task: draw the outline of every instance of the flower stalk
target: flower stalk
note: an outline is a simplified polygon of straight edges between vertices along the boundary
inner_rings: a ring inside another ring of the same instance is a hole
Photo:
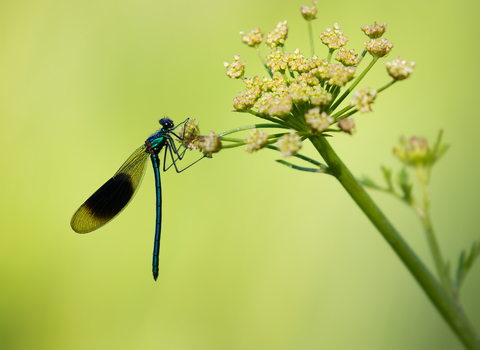
[[[440,284],[433,276],[380,210],[337,155],[323,136],[313,135],[309,139],[325,161],[331,174],[336,178],[382,235],[415,278],[431,301],[465,346],[469,349],[480,349],[480,344],[471,325],[463,312]]]
[[[366,75],[375,64],[378,60],[378,58],[373,58],[369,65],[366,68],[361,74],[352,84],[344,93],[334,104],[331,108],[330,111],[334,111],[340,104],[353,90],[358,84]]]

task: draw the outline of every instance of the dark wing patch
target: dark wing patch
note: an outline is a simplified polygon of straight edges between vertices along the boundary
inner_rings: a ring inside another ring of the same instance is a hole
[[[73,216],[71,220],[71,226],[74,231],[78,233],[87,233],[95,230],[109,222],[114,218],[125,208],[135,195],[143,179],[146,168],[146,161],[149,156],[145,151],[145,146],[141,146],[133,153],[111,179],[110,179],[102,186],[89,198],[82,205]]]

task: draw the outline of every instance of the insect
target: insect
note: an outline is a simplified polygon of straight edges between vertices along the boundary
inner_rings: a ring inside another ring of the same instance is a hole
[[[159,257],[162,215],[162,204],[159,154],[164,148],[163,171],[167,170],[173,165],[178,174],[187,168],[179,170],[175,162],[182,159],[185,153],[186,147],[181,153],[174,142],[173,135],[180,141],[184,140],[187,120],[176,127],[171,119],[164,117],[159,122],[162,127],[146,140],[144,144],[134,151],[131,155],[112,177],[82,204],[72,217],[70,224],[73,230],[78,233],[86,233],[96,230],[109,222],[122,212],[136,194],[145,175],[147,160],[150,156],[154,171],[156,194],[156,220],[152,270],[154,279],[157,280],[159,269]],[[181,125],[185,126],[181,137],[174,132]],[[167,154],[171,157],[173,164],[166,168]]]

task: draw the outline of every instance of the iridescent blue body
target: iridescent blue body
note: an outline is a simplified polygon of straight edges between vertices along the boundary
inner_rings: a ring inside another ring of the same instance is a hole
[[[128,205],[138,191],[146,170],[146,161],[150,157],[154,171],[156,194],[156,223],[152,269],[154,280],[158,278],[158,267],[160,244],[162,213],[162,206],[159,152],[165,147],[163,171],[168,170],[165,165],[168,152],[172,158],[173,164],[178,173],[179,171],[174,161],[182,159],[183,153],[179,154],[171,135],[172,133],[180,140],[184,139],[174,133],[174,122],[168,118],[163,118],[158,122],[163,126],[146,140],[144,144],[135,151],[112,177],[89,198],[85,202],[75,213],[71,220],[71,228],[78,233],[86,233],[96,230],[112,220]]]

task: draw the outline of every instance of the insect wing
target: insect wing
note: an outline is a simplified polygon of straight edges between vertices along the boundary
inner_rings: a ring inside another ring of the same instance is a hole
[[[131,155],[114,175],[89,198],[82,204],[80,208],[76,211],[71,220],[71,226],[74,231],[78,233],[87,233],[96,230],[110,221],[114,218],[126,207],[136,194],[145,175],[147,160],[149,156],[143,144]]]

